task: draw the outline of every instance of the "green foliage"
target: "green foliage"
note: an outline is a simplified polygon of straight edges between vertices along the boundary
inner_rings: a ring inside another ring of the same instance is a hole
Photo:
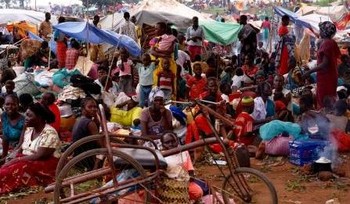
[[[95,4],[100,7],[101,6],[106,5],[106,6],[120,2],[119,3],[123,2],[121,1],[123,0],[81,0],[84,6],[86,6],[95,5]]]
[[[337,0],[317,0],[316,3],[317,5],[322,6],[329,6],[331,2],[332,3],[336,1]]]

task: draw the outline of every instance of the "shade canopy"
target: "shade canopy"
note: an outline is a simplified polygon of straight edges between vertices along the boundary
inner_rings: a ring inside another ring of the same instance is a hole
[[[130,54],[134,56],[138,56],[141,54],[141,50],[137,43],[134,40],[127,36],[118,34],[112,31],[102,30],[87,22],[64,22],[66,23],[57,24],[54,28],[64,33],[69,36],[85,42],[97,44],[101,44],[105,43],[110,44],[116,46],[124,47]]]

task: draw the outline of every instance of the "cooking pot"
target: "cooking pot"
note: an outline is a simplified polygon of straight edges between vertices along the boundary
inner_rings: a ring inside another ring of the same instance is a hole
[[[332,166],[331,168],[332,163],[331,160],[330,160],[325,157],[320,157],[319,159],[314,162],[312,166],[314,168],[312,168],[314,173],[317,173],[323,171],[327,171],[332,172]]]

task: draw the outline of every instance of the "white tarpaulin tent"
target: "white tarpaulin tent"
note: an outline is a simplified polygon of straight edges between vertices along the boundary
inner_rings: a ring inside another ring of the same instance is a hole
[[[307,14],[309,15],[301,16],[299,19],[309,23],[315,31],[318,31],[319,29],[318,24],[325,21],[331,21],[330,17],[325,15],[313,14]]]
[[[331,6],[325,7],[307,6],[302,6],[296,13],[296,14],[301,15],[306,15],[314,13],[316,14],[329,16],[332,21],[336,21],[340,20],[342,16],[348,12],[347,8],[344,6]]]
[[[139,25],[143,24],[154,25],[158,22],[162,21],[175,24],[178,29],[185,29],[191,25],[191,21],[192,17],[197,16],[201,22],[201,20],[211,20],[200,13],[190,8],[185,5],[180,3],[175,0],[144,0],[128,12],[132,16],[136,16],[137,22]],[[121,13],[116,13],[113,18],[111,14],[111,16],[101,20],[102,27],[106,29],[111,28],[112,22],[111,22],[114,18],[113,29],[117,29],[124,21]],[[106,27],[103,26],[106,25]]]
[[[31,10],[15,9],[0,9],[0,24],[6,24],[10,22],[26,21],[32,24],[37,25],[41,23],[41,22],[45,20],[45,13]],[[56,24],[57,23],[57,19],[56,18],[52,16],[51,20],[52,24]]]

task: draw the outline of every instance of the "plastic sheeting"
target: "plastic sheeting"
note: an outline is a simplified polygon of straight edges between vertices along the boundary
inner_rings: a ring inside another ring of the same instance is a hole
[[[235,23],[226,23],[218,22],[214,21],[214,22],[210,21],[211,22],[207,21],[203,22],[200,22],[200,24],[204,30],[205,35],[205,39],[211,42],[217,43],[223,45],[228,45],[234,42],[238,39],[238,34],[240,30],[243,27],[239,24]]]
[[[300,16],[293,12],[282,7],[278,6],[273,8],[275,9],[274,10],[277,15],[281,16],[281,17],[285,15],[289,16],[291,22],[298,26],[304,27],[307,28],[312,29],[312,28],[311,24],[304,20],[300,19]]]
[[[58,54],[56,52],[57,43],[54,41],[53,37],[49,42],[49,46],[51,50],[54,54]],[[40,42],[45,41],[37,35],[29,31],[28,32],[28,36],[30,39],[40,41]]]
[[[114,32],[100,29],[86,22],[64,22],[53,27],[71,37],[75,38],[81,41],[97,44],[107,43],[112,45],[117,46],[123,47],[128,50],[129,53],[134,56],[138,56],[141,54],[141,50],[137,43],[129,37],[125,35],[121,35]]]

